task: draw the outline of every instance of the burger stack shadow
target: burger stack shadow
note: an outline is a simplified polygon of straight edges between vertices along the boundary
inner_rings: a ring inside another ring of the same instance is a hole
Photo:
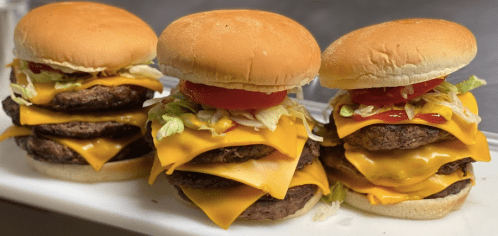
[[[3,108],[14,124],[2,135],[2,139],[14,136],[17,144],[28,152],[27,164],[43,175],[65,180],[83,182],[115,181],[135,178],[149,174],[153,159],[153,145],[149,135],[145,135],[148,108],[143,107],[144,101],[152,98],[155,91],[162,92],[163,86],[158,80],[163,74],[149,66],[156,55],[157,37],[152,29],[142,20],[125,10],[102,4],[86,2],[67,2],[48,4],[34,9],[22,18],[16,27],[14,36],[15,48],[15,58],[11,65],[11,96],[2,101]]]

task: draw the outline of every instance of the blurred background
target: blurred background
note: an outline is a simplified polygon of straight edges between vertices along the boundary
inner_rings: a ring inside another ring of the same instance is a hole
[[[421,0],[415,1],[401,0],[325,0],[321,1],[305,0],[274,1],[266,0],[243,1],[237,0],[197,0],[193,1],[129,0],[103,0],[97,1],[123,8],[139,16],[151,26],[158,35],[171,22],[185,15],[208,10],[241,8],[266,10],[290,17],[304,26],[312,33],[323,51],[332,42],[348,32],[365,26],[396,19],[420,17],[445,19],[459,23],[469,28],[477,36],[478,54],[470,64],[448,77],[448,81],[456,83],[474,74],[488,81],[488,85],[475,90],[474,94],[479,104],[480,115],[483,120],[479,125],[480,130],[498,133],[498,108],[495,104],[498,98],[498,0]],[[55,213],[29,207],[15,203],[7,202],[0,205],[0,226],[8,226],[7,231],[13,227],[17,229],[14,235],[24,235],[22,227],[30,215],[44,220],[28,224],[32,227],[29,232],[39,235],[43,234],[59,235],[74,234],[74,228],[105,234],[135,235],[135,233]],[[15,1],[0,0],[0,23],[1,33],[0,42],[3,47],[11,47],[12,31],[16,21],[28,10],[54,1],[47,0]],[[316,79],[304,88],[306,99],[324,103],[336,92],[320,87]],[[6,93],[6,71],[1,64],[1,87],[2,95]],[[11,53],[5,53],[0,55],[2,64],[9,63],[12,57]],[[50,231],[51,226],[65,225],[57,231]],[[13,214],[6,215],[7,210]]]

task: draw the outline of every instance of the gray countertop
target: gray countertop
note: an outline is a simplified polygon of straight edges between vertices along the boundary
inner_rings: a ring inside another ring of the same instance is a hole
[[[202,1],[161,1],[157,0],[141,1],[131,1],[107,0],[102,2],[115,5],[126,9],[138,15],[151,25],[158,35],[172,21],[184,15],[201,11],[224,8],[247,8],[258,9],[276,12],[287,16],[306,26],[316,38],[322,50],[339,37],[358,28],[373,24],[396,19],[420,17],[439,18],[457,22],[469,28],[476,36],[478,47],[478,53],[475,59],[467,66],[451,75],[448,79],[453,82],[458,82],[473,74],[488,81],[488,86],[476,89],[474,93],[479,105],[480,114],[483,120],[479,126],[481,130],[498,133],[498,108],[496,104],[498,96],[498,22],[498,1],[492,0],[464,0],[446,1],[430,0],[408,1],[386,0],[304,1],[269,1],[265,0],[251,1],[220,1],[216,0]],[[0,227],[4,235],[69,235],[73,234],[86,235],[136,235],[136,233],[107,225],[32,207],[0,198]],[[322,102],[326,102],[335,92],[320,87],[318,81],[314,81],[304,88],[306,99]],[[32,6],[43,4],[50,1],[44,0],[33,0]]]

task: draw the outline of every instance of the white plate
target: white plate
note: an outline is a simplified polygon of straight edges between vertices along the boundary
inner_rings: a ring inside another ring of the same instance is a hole
[[[498,234],[498,181],[497,176],[498,164],[494,161],[487,163],[474,163],[476,184],[461,209],[451,213],[443,219],[425,221],[396,219],[369,214],[343,204],[336,214],[321,222],[316,222],[312,220],[317,208],[300,217],[283,221],[259,223],[237,221],[226,231],[215,225],[199,210],[179,203],[173,190],[161,174],[153,186],[147,184],[146,178],[131,181],[91,184],[83,184],[62,181],[41,176],[27,167],[24,162],[25,152],[17,147],[12,138],[0,143],[0,196],[9,199],[31,205],[147,234],[158,235],[262,235],[278,233],[278,235],[477,235]],[[486,133],[490,144],[492,158],[498,158],[498,134]],[[12,123],[4,113],[0,111],[0,133]],[[306,102],[307,107],[316,115],[324,105]]]

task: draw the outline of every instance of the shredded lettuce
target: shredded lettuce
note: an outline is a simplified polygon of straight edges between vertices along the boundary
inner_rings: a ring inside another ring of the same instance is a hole
[[[163,75],[160,71],[148,65],[133,65],[135,66],[130,66],[125,68],[126,71],[127,69],[127,72],[123,72],[123,74],[131,75],[131,77],[140,76],[152,78],[157,79],[161,78]]]
[[[469,123],[478,123],[482,120],[477,114],[473,114],[466,106],[465,108],[457,95],[460,93],[465,93],[476,88],[487,84],[486,81],[478,78],[474,74],[466,80],[454,85],[446,81],[444,81],[434,88],[434,92],[425,93],[418,97],[410,100],[405,104],[404,109],[409,119],[413,119],[417,113],[417,112],[431,110],[438,110],[438,113],[447,120],[451,119],[452,113],[460,117],[465,121]],[[362,117],[366,117],[374,115],[385,110],[390,107],[382,107],[352,104],[346,104],[341,106],[340,115],[344,117],[350,117],[354,114],[361,115]],[[334,98],[329,101],[329,104],[334,105],[340,97],[346,94],[346,91],[340,90]],[[414,92],[409,88],[405,87],[405,94],[409,94]],[[431,104],[425,106],[421,100]],[[357,105],[359,107],[354,109]]]
[[[156,137],[158,141],[160,141],[165,137],[169,136],[176,133],[182,133],[184,129],[184,126],[182,120],[178,117],[174,116],[170,116],[167,114],[165,114],[160,117],[165,121],[165,123],[158,131]]]
[[[487,84],[488,83],[484,80],[478,78],[474,75],[471,75],[468,80],[463,81],[455,85],[460,93],[465,93],[476,88]]]
[[[340,207],[340,205],[344,200],[346,197],[346,191],[345,189],[340,182],[336,182],[334,185],[330,186],[331,194],[322,196],[321,200],[324,204],[319,206],[317,212],[313,217],[313,221],[322,221],[335,214]]]
[[[349,105],[342,105],[340,111],[340,115],[344,117],[349,117],[353,116],[355,109],[354,110],[353,106]]]
[[[284,115],[288,116],[289,112],[281,105],[278,105],[256,112],[254,116],[258,120],[271,131],[273,132],[277,128],[277,124],[281,116]]]
[[[331,193],[327,195],[322,196],[321,200],[327,203],[331,203],[337,201],[338,201],[341,203],[343,202],[346,197],[346,190],[343,185],[339,182],[336,182],[334,185],[330,186],[330,189]]]
[[[77,87],[82,85],[81,82],[59,82],[59,81],[55,83],[55,88],[56,90],[69,88],[73,87]]]
[[[29,75],[26,74],[26,77],[28,84],[26,85],[10,84],[10,88],[11,98],[17,103],[21,105],[25,105],[29,106],[33,104],[27,100],[29,100],[29,99],[37,96],[37,92],[31,79]],[[16,94],[22,96],[20,97],[16,96]]]
[[[307,131],[309,138],[318,141],[324,140],[323,138],[312,133],[311,129],[309,128],[308,121],[314,121],[309,113],[304,106],[289,98],[285,98],[283,102],[279,105],[251,113],[247,111],[225,110],[200,105],[191,101],[186,98],[179,92],[174,92],[168,97],[164,99],[169,101],[165,104],[160,101],[156,106],[149,110],[149,120],[159,120],[163,126],[171,122],[171,117],[177,117],[182,122],[181,126],[199,130],[208,130],[215,136],[221,135],[232,126],[236,124],[253,128],[257,130],[264,128],[274,131],[277,127],[278,121],[283,115],[288,116],[292,116],[301,119]],[[162,114],[168,114],[168,119],[163,119]],[[163,135],[168,135],[167,131],[160,134]],[[178,123],[178,120],[173,121]],[[171,136],[173,133],[169,133]],[[160,136],[163,138],[166,136]]]

